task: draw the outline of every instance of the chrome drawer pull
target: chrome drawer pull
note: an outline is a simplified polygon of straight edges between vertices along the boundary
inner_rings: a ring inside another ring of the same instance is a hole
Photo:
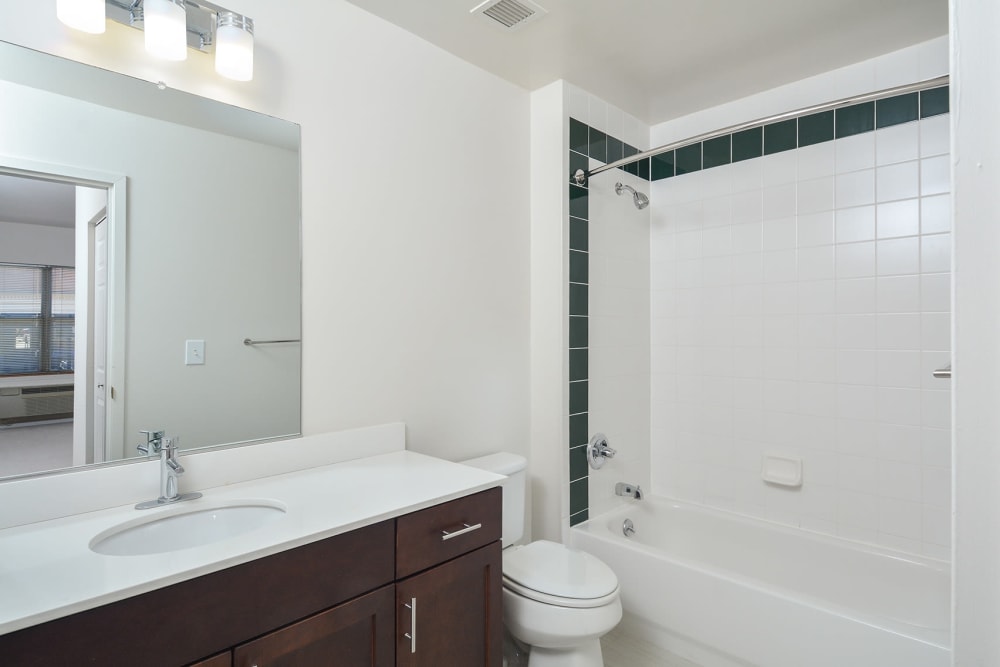
[[[464,528],[454,532],[450,532],[446,530],[442,530],[442,542],[482,528],[482,524],[478,523],[474,525],[470,525],[464,522]]]
[[[417,599],[413,597],[410,604],[404,604],[405,607],[411,610],[411,626],[410,633],[404,633],[404,636],[410,640],[411,649],[411,653],[416,653],[416,630],[417,616],[416,603]]]

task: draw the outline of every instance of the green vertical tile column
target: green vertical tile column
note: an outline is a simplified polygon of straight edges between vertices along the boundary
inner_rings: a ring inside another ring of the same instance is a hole
[[[586,457],[588,436],[589,368],[589,193],[586,186],[581,187],[570,181],[568,193],[569,225],[570,233],[568,255],[569,279],[568,402],[567,408],[569,441],[568,452],[570,524],[575,525],[588,519],[588,467]],[[578,168],[586,169],[588,159],[593,158],[605,163],[610,159],[618,159],[626,148],[622,142],[570,118],[571,136],[569,158],[572,174]]]

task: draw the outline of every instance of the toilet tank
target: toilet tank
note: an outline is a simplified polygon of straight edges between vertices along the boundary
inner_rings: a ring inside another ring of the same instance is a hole
[[[504,547],[509,546],[521,538],[524,532],[524,525],[526,490],[526,472],[527,458],[505,451],[480,457],[461,461],[459,463],[498,474],[508,476],[501,484],[503,517],[502,522],[502,542]]]

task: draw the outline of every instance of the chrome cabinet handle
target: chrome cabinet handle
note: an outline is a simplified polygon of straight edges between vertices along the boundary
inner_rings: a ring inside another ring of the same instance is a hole
[[[404,604],[403,606],[411,610],[411,625],[409,633],[404,633],[404,636],[410,640],[410,648],[411,654],[416,652],[416,635],[417,613],[416,604],[418,600],[414,596],[409,604]]]
[[[450,532],[446,530],[442,530],[442,542],[474,531],[482,528],[482,524],[477,522],[474,526],[463,522],[464,528],[453,532]]]

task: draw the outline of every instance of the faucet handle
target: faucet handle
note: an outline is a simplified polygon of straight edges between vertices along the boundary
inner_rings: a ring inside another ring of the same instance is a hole
[[[146,436],[146,442],[137,445],[137,450],[145,454],[158,453],[161,447],[161,443],[165,435],[165,430],[140,430],[140,432]]]

